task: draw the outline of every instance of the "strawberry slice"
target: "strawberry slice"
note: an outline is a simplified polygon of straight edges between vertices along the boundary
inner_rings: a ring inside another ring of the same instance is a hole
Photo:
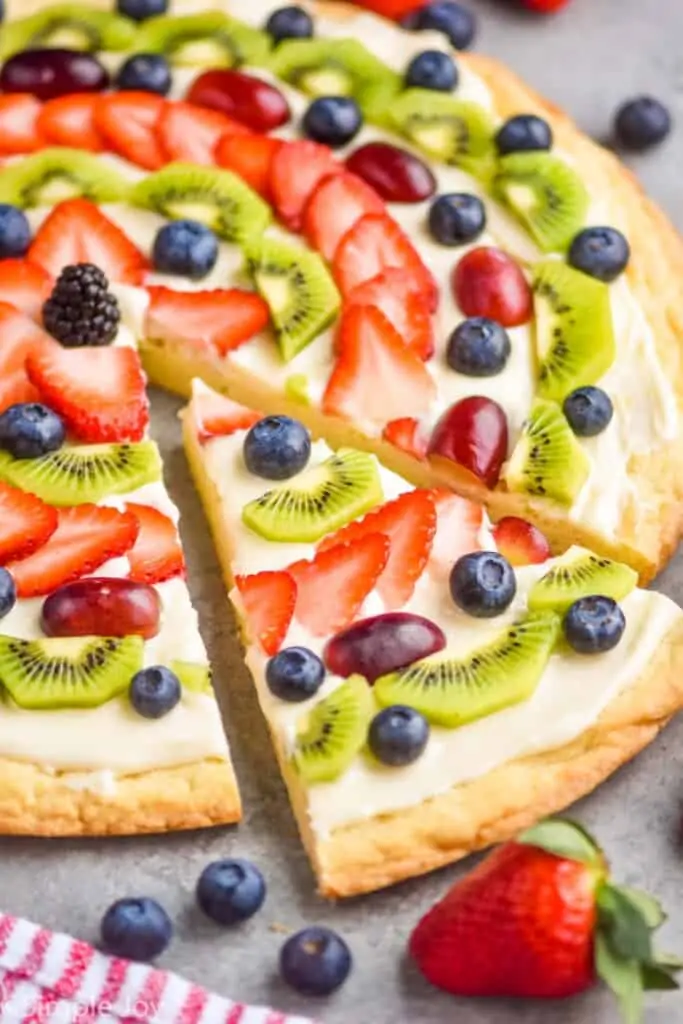
[[[11,304],[36,320],[41,320],[42,308],[53,287],[53,279],[43,268],[24,259],[8,259],[0,261],[0,301]]]
[[[483,520],[483,511],[482,507],[446,489],[435,489],[431,492],[435,503],[437,519],[436,532],[432,546],[428,568],[431,575],[439,579],[447,578],[454,564],[462,555],[481,550],[480,532]]]
[[[167,516],[154,507],[129,502],[126,506],[126,511],[135,515],[139,525],[139,531],[135,543],[128,553],[130,568],[129,578],[137,582],[149,584],[160,583],[184,573],[185,563],[176,524]]]
[[[340,544],[317,553],[311,561],[302,560],[290,565],[287,571],[295,581],[297,590],[295,618],[315,636],[327,636],[349,626],[357,615],[365,599],[375,586],[388,561],[390,550],[389,540],[386,536],[376,533],[359,538],[351,544]]]
[[[267,135],[235,135],[229,134],[220,139],[214,153],[217,164],[238,174],[248,185],[265,199],[271,201],[270,182],[271,166],[275,155],[283,144],[281,140]]]
[[[150,299],[147,317],[146,336],[150,338],[163,338],[168,342],[188,344],[209,349],[224,355],[240,346],[262,331],[269,322],[269,309],[265,301],[256,293],[237,289],[219,289],[193,292],[177,291],[161,286],[154,286],[147,289]]]
[[[122,91],[100,95],[95,108],[95,126],[104,138],[107,146],[119,155],[135,164],[148,170],[158,170],[167,163],[166,155],[156,132],[156,125],[166,106],[166,101],[160,96],[141,91]]]
[[[38,130],[37,121],[41,108],[41,103],[30,93],[11,93],[0,96],[0,155],[15,155],[33,152],[43,147],[45,143]]]
[[[438,302],[438,289],[431,274],[408,238],[396,222],[389,215],[369,214],[357,221],[341,240],[334,255],[333,274],[344,296],[348,296],[358,285],[370,280],[390,268],[403,269],[413,279],[413,289],[421,294],[431,313],[436,309]]]
[[[146,380],[141,368],[138,353],[129,347],[66,349],[56,345],[48,350],[29,354],[26,362],[27,374],[47,404],[62,416],[71,432],[79,439],[90,443],[141,440],[149,421],[149,407],[145,386]]]
[[[156,125],[156,131],[159,141],[169,160],[180,160],[206,165],[216,164],[214,153],[217,145],[223,136],[245,136],[250,134],[249,129],[243,125],[218,111],[196,106],[190,103],[180,101],[167,103]]]
[[[237,576],[234,581],[240,594],[250,634],[259,642],[266,654],[273,656],[278,652],[286,636],[293,614],[297,598],[297,587],[291,575],[285,571],[266,571],[246,576]]]
[[[106,217],[97,205],[84,198],[76,198],[61,202],[53,209],[39,229],[29,250],[28,259],[57,278],[65,266],[85,262],[93,263],[105,273],[110,282],[139,285],[148,266],[147,260],[119,227]]]
[[[322,406],[324,412],[361,422],[371,421],[382,425],[403,415],[419,416],[427,411],[435,395],[435,384],[421,359],[403,343],[401,337],[380,310],[372,306],[353,306],[343,313],[338,334],[338,356],[323,397]]]
[[[404,270],[390,269],[353,289],[347,298],[347,305],[371,305],[377,307],[393,325],[405,342],[421,359],[426,360],[433,356],[435,344],[431,318],[422,294],[416,290],[413,277]]]
[[[351,523],[327,538],[320,544],[318,550],[322,551],[343,543],[353,543],[358,539],[369,535],[382,534],[387,537],[390,545],[388,558],[385,567],[377,581],[377,589],[388,610],[403,608],[412,595],[417,581],[423,573],[428,560],[437,526],[437,516],[434,499],[430,490],[418,489],[408,492],[368,513],[360,520]]]
[[[310,196],[323,179],[343,172],[343,166],[337,161],[328,147],[308,140],[283,143],[272,160],[270,178],[270,193],[278,215],[284,224],[293,231],[301,230],[304,208]]]
[[[95,126],[94,114],[98,96],[92,93],[76,93],[57,97],[44,103],[38,116],[36,124],[39,134],[50,144],[97,152],[103,151],[106,147],[102,136]]]
[[[25,368],[27,356],[33,352],[48,351],[59,346],[26,315],[9,304],[0,302],[0,412],[18,402],[39,400],[38,392],[29,380]]]
[[[56,530],[58,521],[57,511],[34,495],[0,482],[0,565],[10,560],[23,558],[31,554],[45,543]]]
[[[138,520],[130,512],[123,513],[111,507],[84,504],[57,510],[58,521],[56,529],[48,541],[33,554],[19,561],[14,561],[7,565],[16,583],[18,596],[25,598],[45,595],[65,584],[95,571],[107,561],[125,554],[134,545],[138,532]]]
[[[238,431],[247,430],[261,418],[261,414],[245,407],[214,391],[208,389],[194,390],[190,408],[196,432],[201,443],[216,436],[227,436]]]
[[[39,402],[41,398],[39,393],[23,371],[18,372],[0,380],[0,413],[8,409],[11,405],[30,402]]]
[[[427,454],[428,438],[422,432],[420,422],[412,417],[401,417],[387,423],[382,432],[382,438],[401,450],[420,460],[424,460]]]
[[[360,218],[367,214],[385,214],[385,205],[376,192],[360,178],[348,171],[322,180],[307,202],[303,218],[303,230],[311,246],[318,250],[327,260],[331,261],[341,239]]]

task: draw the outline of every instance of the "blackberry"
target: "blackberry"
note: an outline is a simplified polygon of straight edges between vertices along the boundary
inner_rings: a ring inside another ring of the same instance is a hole
[[[44,328],[65,347],[100,346],[109,344],[115,337],[120,320],[120,311],[116,297],[108,291],[109,283],[104,273],[97,266],[87,263],[64,267],[50,296],[43,306]]]

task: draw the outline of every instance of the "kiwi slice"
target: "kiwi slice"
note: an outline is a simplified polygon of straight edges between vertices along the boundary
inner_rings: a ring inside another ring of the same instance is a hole
[[[67,446],[44,456],[33,459],[17,459],[5,451],[0,451],[0,479],[19,488],[33,493],[54,506],[69,506],[98,501],[111,495],[131,492],[144,485],[161,479],[161,461],[156,444],[150,441],[136,443],[107,444],[73,447]]]
[[[494,192],[516,215],[529,231],[542,250],[549,252],[564,251],[578,231],[584,226],[589,203],[589,196],[581,178],[563,159],[546,152],[520,152],[502,158],[493,184]]]
[[[369,725],[374,711],[374,704],[371,691],[365,679],[358,675],[352,675],[346,681],[315,705],[299,724],[293,752],[293,762],[302,778],[310,784],[332,781],[338,777],[348,768],[365,744]]]
[[[460,100],[452,96],[424,89],[415,88],[404,91],[391,105],[390,119],[394,129],[431,157],[450,165],[461,167],[482,179],[488,180],[495,168],[494,125],[487,112],[480,106],[470,101]]]
[[[7,690],[16,704],[26,709],[51,710],[67,708],[91,708],[100,706],[127,689],[133,676],[142,668],[144,641],[138,636],[118,638],[84,637],[26,640],[0,635],[0,682]]]
[[[100,50],[120,51],[132,48],[135,38],[135,25],[131,20],[111,12],[96,10],[85,4],[61,3],[21,19],[3,25],[0,31],[0,57],[5,58],[24,49],[39,48],[60,48],[93,52]]]
[[[170,664],[170,669],[178,678],[183,688],[189,691],[209,696],[213,696],[211,669],[207,665],[191,662],[173,660]]]
[[[383,496],[376,460],[371,455],[351,449],[341,449],[319,465],[308,469],[289,482],[268,491],[244,507],[242,517],[245,524],[256,533],[269,540],[283,542],[315,542],[381,503]]]
[[[529,610],[541,612],[555,611],[563,615],[573,602],[583,597],[598,595],[610,597],[616,601],[621,601],[637,586],[638,574],[627,565],[599,556],[585,549],[573,548],[533,585],[528,597]]]
[[[228,170],[196,166],[190,163],[176,162],[136,183],[129,198],[134,205],[153,210],[171,219],[192,219],[207,225],[226,241],[241,243],[263,232],[271,220],[271,211],[267,204],[235,174]]]
[[[164,15],[146,20],[140,28],[136,40],[137,52],[163,53],[174,65],[201,67],[235,67],[245,63],[255,64],[264,63],[267,59],[271,44],[269,36],[219,11],[207,11],[202,13],[174,16]]]
[[[616,351],[609,291],[607,285],[557,260],[547,260],[534,267],[533,284],[536,320],[535,333],[538,362],[538,395],[561,402],[576,387],[597,382],[613,363]]]
[[[312,251],[272,238],[263,237],[246,247],[247,266],[260,293],[268,304],[282,356],[288,362],[315,339],[337,315],[340,305],[339,293],[321,257]]]
[[[529,616],[512,624],[491,642],[462,658],[448,655],[447,651],[423,660],[377,680],[374,686],[375,697],[382,706],[404,704],[418,710],[432,723],[452,728],[463,725],[530,698],[539,682],[559,634],[560,618],[552,613]]]
[[[560,407],[553,402],[537,399],[504,471],[505,481],[510,491],[526,493],[551,498],[565,505],[571,505],[589,475],[590,465],[588,457],[573,433]]]
[[[52,206],[64,200],[81,196],[97,202],[115,202],[127,198],[130,191],[130,184],[110,166],[93,154],[72,149],[55,147],[46,149],[4,167],[0,176],[0,202],[16,205],[26,209],[41,206]]]

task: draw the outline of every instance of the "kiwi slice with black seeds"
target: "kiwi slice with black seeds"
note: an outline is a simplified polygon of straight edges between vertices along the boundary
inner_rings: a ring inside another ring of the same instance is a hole
[[[263,237],[246,247],[247,266],[259,292],[268,304],[281,353],[285,361],[289,361],[315,339],[335,319],[340,307],[340,295],[321,257],[316,253],[274,238]]]
[[[597,382],[613,363],[616,353],[610,298],[608,286],[557,260],[545,260],[534,268],[532,284],[534,293],[536,346],[538,359],[538,392],[539,396],[560,402],[577,387]]]
[[[627,565],[599,556],[582,548],[572,548],[553,565],[551,569],[534,584],[528,596],[528,608],[533,611],[555,611],[561,614],[565,613],[573,602],[581,598],[596,595],[609,597],[616,601],[621,601],[637,586],[638,574]]]
[[[540,399],[534,402],[531,412],[504,472],[505,481],[509,490],[550,498],[567,506],[572,504],[589,475],[590,465],[588,458],[572,431],[561,409],[556,403]]]
[[[451,728],[460,726],[528,699],[536,689],[559,635],[560,619],[555,614],[531,615],[510,625],[490,642],[463,657],[449,655],[447,650],[378,679],[374,686],[374,696],[383,707],[402,703],[422,713],[430,722]]]
[[[486,182],[493,172],[495,165],[494,124],[487,112],[478,104],[451,96],[424,89],[415,88],[406,90],[392,102],[389,114],[392,125],[400,134],[431,157],[450,165],[461,167]]]
[[[127,689],[133,676],[142,668],[144,643],[140,636],[117,638],[85,637],[26,640],[0,635],[0,682],[20,707],[37,710],[54,710],[68,708],[93,708],[102,705]]]
[[[213,696],[212,679],[211,671],[208,665],[177,660],[173,660],[170,664],[171,671],[176,675],[184,689],[194,693],[202,694],[208,696]]]
[[[108,496],[131,492],[144,485],[160,480],[162,475],[160,456],[156,444],[150,441],[137,443],[106,444],[74,447],[68,446],[35,459],[17,459],[5,451],[0,451],[0,479],[18,488],[33,493],[54,506],[70,506],[99,501]]]
[[[67,199],[82,197],[98,202],[114,202],[126,199],[130,191],[130,184],[109,165],[95,155],[68,148],[53,147],[45,149],[4,167],[0,176],[0,202],[16,205],[25,209],[41,206],[52,206]]]
[[[172,16],[164,15],[146,20],[140,28],[136,41],[136,49],[140,52],[164,54],[174,65],[217,68],[222,67],[232,68],[246,63],[257,64],[266,62],[271,46],[271,41],[268,35],[241,22],[219,11],[207,11],[202,13]]]
[[[196,166],[190,163],[176,162],[136,183],[130,195],[130,200],[135,205],[152,210],[171,219],[191,219],[205,224],[227,241],[241,243],[261,234],[271,221],[271,212],[268,205],[233,172],[216,168]]]
[[[369,725],[375,709],[371,691],[365,679],[357,675],[351,677],[315,705],[299,724],[293,754],[293,762],[300,776],[310,784],[332,781],[341,775],[348,768],[365,744]]]
[[[381,503],[383,495],[376,461],[372,455],[351,449],[341,449],[319,465],[308,469],[281,486],[271,489],[244,507],[242,517],[248,527],[266,539],[281,542],[315,542]]]
[[[111,12],[93,9],[85,4],[63,3],[54,5],[42,11],[3,25],[0,29],[0,57],[6,58],[22,50],[34,48],[60,48],[90,52],[101,51],[122,51],[132,47],[135,39],[135,25],[131,20]]]
[[[494,193],[512,210],[529,231],[542,250],[548,252],[564,252],[580,229],[584,226],[589,203],[588,192],[579,174],[564,160],[550,153],[536,151],[515,153],[501,158],[493,186]]]

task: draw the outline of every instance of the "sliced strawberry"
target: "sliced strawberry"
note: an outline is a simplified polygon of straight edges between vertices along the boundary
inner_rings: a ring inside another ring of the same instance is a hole
[[[211,349],[223,355],[238,347],[262,331],[269,322],[269,308],[263,299],[255,293],[238,289],[220,289],[194,292],[178,291],[161,286],[147,288],[150,299],[147,317],[146,335],[151,338],[161,337],[170,342],[184,343]]]
[[[428,437],[423,434],[419,421],[411,417],[401,417],[387,423],[382,432],[382,438],[401,450],[406,452],[416,458],[422,460],[426,458],[427,451]]]
[[[190,103],[180,101],[167,103],[156,125],[157,137],[169,160],[180,160],[212,166],[216,162],[214,154],[217,144],[223,136],[246,136],[250,134],[249,129],[243,125],[218,111],[200,107]]]
[[[374,190],[356,175],[346,171],[322,180],[310,197],[304,211],[303,230],[310,244],[322,254],[330,262],[341,239],[360,218],[367,214],[385,214],[385,204]]]
[[[435,384],[420,358],[404,344],[400,336],[387,319],[377,308],[370,306],[353,306],[343,313],[339,328],[337,360],[323,397],[322,411],[356,421],[372,421],[383,425],[403,415],[419,416],[427,411],[435,395]]]
[[[78,506],[59,509],[57,528],[48,541],[33,554],[19,561],[13,561],[7,566],[16,583],[18,596],[26,598],[48,594],[65,584],[95,571],[108,560],[125,554],[134,544],[138,533],[138,520],[130,513],[123,513],[111,507],[84,504]]]
[[[353,289],[347,299],[347,305],[372,305],[378,308],[392,324],[407,345],[423,360],[429,359],[434,353],[434,337],[431,317],[423,296],[415,287],[414,280],[410,273],[403,270],[390,269]]]
[[[285,638],[291,622],[297,598],[297,587],[291,575],[285,571],[265,571],[257,574],[235,577],[235,584],[240,593],[250,634],[257,639],[264,651],[271,656],[276,654]]]
[[[167,158],[156,132],[156,125],[166,105],[166,101],[160,96],[141,91],[122,91],[100,95],[95,108],[95,126],[104,138],[109,148],[129,161],[148,170],[158,170],[166,164]]]
[[[30,93],[11,93],[0,96],[0,155],[15,155],[33,152],[43,147],[45,143],[38,130],[37,121],[41,108],[41,103]]]
[[[301,560],[287,568],[296,583],[297,591],[295,618],[315,636],[327,636],[348,626],[357,615],[365,598],[374,588],[387,563],[390,552],[389,539],[381,534],[372,534],[359,538],[351,544],[340,544],[316,554],[311,561]]]
[[[432,493],[436,507],[437,521],[436,533],[432,547],[428,566],[430,574],[442,580],[449,575],[454,564],[462,555],[478,550],[482,547],[479,537],[483,520],[483,511],[482,507],[446,489],[434,489]]]
[[[0,302],[0,412],[17,402],[32,401],[39,399],[38,393],[28,378],[25,367],[26,359],[30,353],[48,351],[58,346],[34,321],[11,305]]]
[[[151,584],[159,583],[184,573],[185,563],[176,524],[167,516],[152,506],[128,503],[125,510],[134,515],[139,523],[139,531],[135,543],[128,553],[130,568],[129,578],[137,582]]]
[[[56,345],[48,350],[29,354],[26,362],[27,374],[47,404],[62,416],[71,432],[79,439],[88,442],[138,441],[142,438],[149,420],[149,408],[144,377],[137,352],[127,347],[84,348],[68,349]]]
[[[386,565],[377,582],[377,589],[388,609],[397,609],[403,607],[411,597],[417,581],[423,573],[429,557],[437,525],[437,517],[434,499],[430,490],[417,489],[408,492],[368,513],[360,520],[351,523],[324,540],[317,550],[325,550],[342,543],[351,543],[362,537],[379,533],[387,537],[390,544],[389,556]]]
[[[52,99],[43,104],[36,123],[39,134],[50,144],[75,148],[96,152],[106,149],[103,137],[96,127],[94,117],[98,96],[92,93],[74,93]]]
[[[393,219],[387,215],[369,214],[360,219],[342,238],[335,253],[333,263],[333,274],[344,296],[348,296],[358,285],[368,281],[390,268],[402,269],[411,277],[414,285],[413,289],[423,295],[429,310],[433,312],[438,305],[438,289],[432,276],[407,236]]]
[[[544,534],[536,527],[530,523],[518,517],[505,517],[493,526],[492,532],[497,548],[513,566],[522,566],[532,564],[541,564],[551,557],[551,551],[550,546]]]
[[[270,193],[279,217],[287,227],[294,231],[300,230],[305,205],[315,189],[324,178],[342,173],[344,167],[335,158],[328,147],[307,140],[284,143],[272,159],[270,179]]]
[[[43,268],[24,259],[0,260],[0,301],[11,304],[36,320],[40,320],[42,313],[42,306],[52,290],[53,278]]]
[[[10,560],[23,558],[31,554],[45,543],[56,530],[58,520],[57,511],[36,496],[13,487],[5,483],[0,483],[0,565]]]
[[[229,435],[238,431],[247,430],[261,418],[261,414],[245,407],[214,391],[201,389],[194,391],[190,408],[199,441],[205,441],[212,437]]]
[[[273,158],[283,144],[281,140],[267,135],[254,134],[250,135],[231,135],[220,138],[215,150],[215,159],[220,166],[232,170],[265,199],[270,202],[270,177]]]
[[[30,381],[23,370],[4,377],[0,381],[0,413],[8,409],[11,405],[30,402],[39,402],[41,398],[39,392]]]
[[[97,205],[84,198],[76,198],[61,202],[50,213],[39,229],[29,250],[28,258],[56,278],[65,266],[83,262],[93,263],[105,273],[110,282],[137,285],[141,283],[148,264],[147,260],[119,227],[106,217]]]

